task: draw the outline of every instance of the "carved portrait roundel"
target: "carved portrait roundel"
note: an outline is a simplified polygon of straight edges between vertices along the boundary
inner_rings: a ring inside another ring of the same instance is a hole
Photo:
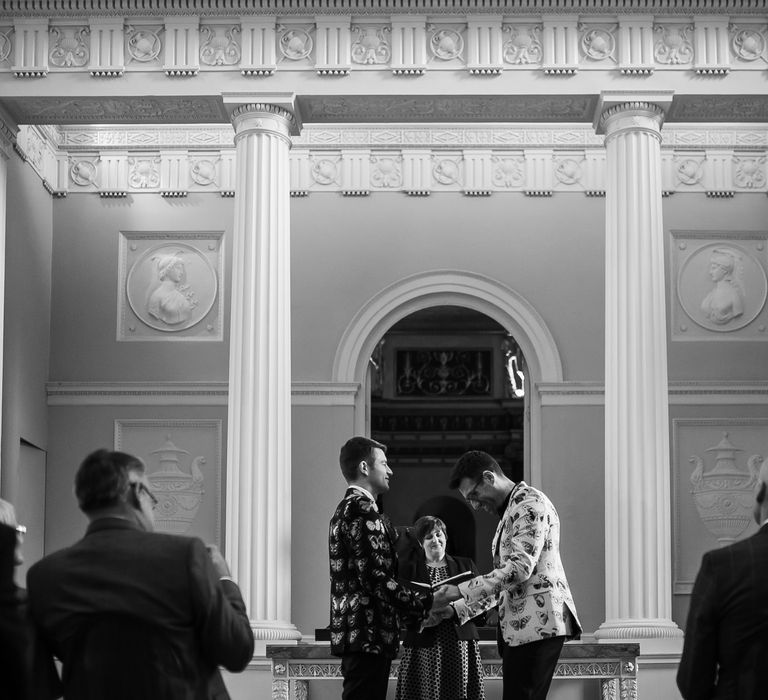
[[[216,299],[218,282],[215,271],[206,256],[195,247],[179,242],[169,242],[151,248],[138,258],[129,270],[126,281],[126,295],[132,310],[141,321],[153,329],[171,333],[188,329],[203,320],[212,308]]]
[[[682,264],[677,282],[677,292],[682,307],[691,320],[707,330],[718,332],[729,332],[745,327],[755,319],[765,304],[768,285],[764,268],[750,251],[729,241],[722,241],[706,245],[694,250]]]

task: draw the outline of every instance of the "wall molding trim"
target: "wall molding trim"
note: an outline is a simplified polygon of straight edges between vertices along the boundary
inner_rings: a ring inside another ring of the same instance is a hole
[[[768,381],[669,381],[669,405],[768,405]],[[604,405],[604,386],[602,382],[588,382],[566,381],[559,383],[545,382],[537,383],[536,388],[541,398],[541,406],[598,405]]]
[[[49,382],[46,386],[49,406],[87,405],[198,405],[227,406],[227,382],[117,382]],[[768,405],[768,381],[740,382],[674,381],[669,384],[669,405]],[[306,406],[355,406],[361,387],[360,382],[306,381],[293,381],[292,386],[292,404]],[[604,405],[603,382],[564,381],[560,382],[539,382],[534,385],[543,406]]]
[[[184,406],[227,406],[228,390],[227,381],[213,382],[127,382],[49,382],[46,386],[48,406],[129,405]],[[292,382],[292,405],[353,406],[360,385],[353,383],[324,382]]]

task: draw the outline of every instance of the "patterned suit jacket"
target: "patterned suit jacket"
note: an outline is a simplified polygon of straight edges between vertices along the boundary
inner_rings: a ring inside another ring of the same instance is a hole
[[[692,592],[685,633],[683,652],[677,675],[677,683],[684,700],[763,700],[766,696],[764,675],[768,660],[768,526],[764,525],[755,535],[704,555]]]
[[[330,633],[332,654],[339,656],[352,652],[382,654],[394,659],[399,647],[400,620],[409,616],[424,617],[431,604],[431,594],[415,590],[397,580],[397,556],[395,550],[396,533],[386,517],[379,514],[373,501],[356,489],[348,489],[330,521],[329,534],[330,582]]]
[[[507,645],[516,646],[555,636],[579,637],[581,628],[559,553],[560,522],[554,506],[544,494],[521,481],[514,487],[493,541],[494,571],[458,585],[464,599],[456,603],[457,613],[461,622],[497,605],[502,638]],[[566,608],[572,618],[570,635],[565,616]]]

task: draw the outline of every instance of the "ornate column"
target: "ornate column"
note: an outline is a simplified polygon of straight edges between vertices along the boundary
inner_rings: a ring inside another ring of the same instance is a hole
[[[17,127],[4,111],[0,110],[0,397],[3,397],[3,378],[4,332],[5,272],[7,208],[8,161],[12,155],[13,147],[16,137]],[[2,436],[3,420],[2,403],[0,400],[0,445]],[[4,477],[0,468],[0,487],[3,486]],[[3,491],[9,499],[13,494],[8,494]]]
[[[286,108],[272,104],[239,104],[232,113],[236,150],[235,212],[232,251],[232,280],[227,458],[226,554],[235,578],[241,588],[258,641],[299,639],[301,635],[290,621],[291,583],[291,385],[289,168],[290,135],[295,116]]]
[[[598,115],[598,133],[605,133],[606,157],[606,296],[605,359],[605,459],[606,619],[595,635],[600,639],[642,639],[679,637],[682,633],[671,620],[671,537],[666,316],[661,187],[661,124],[672,93],[604,95]]]

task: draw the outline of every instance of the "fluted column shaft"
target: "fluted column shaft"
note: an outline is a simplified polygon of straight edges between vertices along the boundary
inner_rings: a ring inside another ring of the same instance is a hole
[[[656,104],[633,102],[614,106],[602,114],[601,123],[606,135],[606,316],[605,339],[605,450],[606,620],[596,634],[601,639],[637,639],[679,636],[680,631],[671,620],[671,551],[666,318],[663,233],[661,203],[661,127],[664,112]]]
[[[233,247],[228,420],[226,551],[234,576],[241,587],[257,640],[299,639],[300,635],[290,620],[291,544],[291,386],[289,168],[291,113],[274,105],[252,104],[238,107],[233,114],[236,150],[236,184]]]
[[[8,161],[12,153],[12,146],[15,139],[15,126],[10,126],[0,114],[0,397],[3,397],[4,335],[4,321],[6,246],[7,212]],[[10,473],[3,474],[4,469],[0,468],[0,492],[8,499],[14,500],[15,479],[8,479]],[[2,401],[0,401],[0,444],[2,444],[2,434],[3,420]],[[12,481],[11,486],[3,482],[8,480]],[[9,464],[6,469],[10,468]]]

